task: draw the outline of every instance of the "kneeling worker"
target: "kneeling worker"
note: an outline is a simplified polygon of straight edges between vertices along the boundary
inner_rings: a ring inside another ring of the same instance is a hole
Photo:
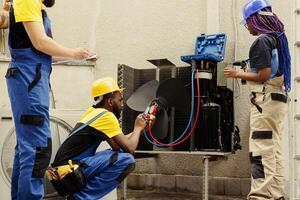
[[[131,155],[137,147],[141,133],[146,125],[146,123],[140,115],[136,118],[133,133],[126,135],[123,134],[118,121],[123,105],[123,101],[122,90],[114,79],[110,78],[101,78],[93,83],[91,92],[95,102],[93,106],[89,108],[76,125],[73,131],[60,147],[56,155],[51,169],[50,174],[54,175],[51,181],[58,192],[63,196],[68,195],[67,199],[96,200],[104,196],[117,187],[129,173],[133,171],[135,164],[134,157]],[[104,139],[108,142],[112,149],[96,152],[96,150],[100,144]],[[68,171],[72,172],[76,172],[74,176],[70,178]]]

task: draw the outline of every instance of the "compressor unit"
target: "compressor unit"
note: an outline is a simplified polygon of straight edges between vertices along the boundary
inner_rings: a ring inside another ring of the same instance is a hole
[[[141,140],[144,140],[139,147],[140,150],[151,150],[154,145],[161,148],[168,147],[172,147],[170,150],[203,151],[233,152],[238,149],[240,149],[238,128],[234,125],[234,112],[233,91],[222,85],[218,85],[218,63],[224,60],[224,56],[226,43],[226,34],[203,35],[203,34],[196,38],[195,50],[195,54],[189,55],[181,56],[181,60],[189,64],[191,67],[175,67],[175,72],[176,76],[167,78],[164,76],[165,80],[157,80],[157,83],[152,81],[146,82],[129,95],[124,95],[128,110],[123,111],[123,118],[122,123],[127,127],[132,125],[127,124],[125,118],[128,118],[128,111],[134,110],[135,114],[132,118],[136,116],[137,112],[145,109],[144,114],[145,118],[149,123]],[[121,73],[126,80],[126,65]],[[125,80],[123,82],[123,87],[127,88]],[[140,102],[148,102],[148,105],[144,105]],[[185,73],[179,73],[180,71],[185,70]],[[146,77],[151,80],[152,78],[148,76]],[[131,126],[126,132],[130,131]]]
[[[182,56],[181,60],[187,63],[191,64],[192,70],[195,71],[194,81],[199,80],[200,84],[200,115],[197,121],[197,127],[193,136],[194,144],[191,148],[195,150],[214,151],[232,151],[240,148],[237,134],[234,124],[234,115],[233,92],[225,86],[217,86],[217,72],[218,62],[223,61],[225,52],[226,42],[226,34],[216,34],[214,35],[202,35],[197,37],[195,47],[195,54],[191,55]]]

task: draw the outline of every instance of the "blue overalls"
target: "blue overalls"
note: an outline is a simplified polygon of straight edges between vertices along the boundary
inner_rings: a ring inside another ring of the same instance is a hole
[[[33,48],[26,48],[16,49],[10,48],[11,60],[6,74],[8,91],[12,109],[16,132],[16,142],[11,187],[11,195],[13,200],[38,200],[42,199],[44,194],[43,179],[45,171],[49,164],[51,156],[51,136],[49,122],[49,98],[50,86],[49,79],[51,71],[51,67],[52,60],[51,56],[42,53]],[[46,33],[50,32],[50,21],[45,13],[43,17]],[[11,40],[8,45],[11,46]]]
[[[135,162],[134,158],[131,154],[115,151],[109,149],[104,151],[98,152],[94,155],[85,158],[79,161],[85,165],[82,170],[87,180],[86,186],[79,192],[73,194],[73,199],[78,200],[97,200],[103,197],[114,189],[133,171],[135,166]]]
[[[124,179],[130,173],[134,170],[135,166],[135,159],[131,154],[120,151],[115,151],[110,149],[103,151],[95,153],[98,147],[102,141],[100,139],[99,141],[85,150],[85,151],[74,157],[72,159],[80,162],[83,167],[81,169],[84,175],[87,182],[85,186],[78,192],[72,194],[68,199],[85,200],[97,200],[103,197],[117,187]],[[65,143],[75,135],[82,129],[88,125],[95,120],[101,120],[101,116],[107,111],[104,111],[80,127],[76,130],[66,139],[64,143]],[[68,149],[65,149],[65,153],[69,151]]]

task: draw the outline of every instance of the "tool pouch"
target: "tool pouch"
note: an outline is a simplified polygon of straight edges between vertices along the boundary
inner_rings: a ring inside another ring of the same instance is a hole
[[[82,171],[82,169],[83,168],[79,167],[78,168],[71,172],[67,174],[62,178],[57,180],[54,179],[50,180],[50,181],[59,195],[63,197],[67,195],[75,193],[80,191],[86,184],[87,183],[86,178]]]

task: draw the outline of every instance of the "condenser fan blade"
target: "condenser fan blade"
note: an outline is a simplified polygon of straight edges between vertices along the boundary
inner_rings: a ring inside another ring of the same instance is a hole
[[[159,140],[161,140],[167,137],[168,133],[168,115],[166,110],[165,109],[161,109],[156,115],[156,119],[154,124],[152,128],[152,132],[154,137]]]
[[[171,107],[175,107],[175,111],[180,111],[184,113],[186,113],[190,112],[190,96],[188,93],[188,91],[182,81],[176,78],[172,78],[162,82],[157,89],[156,96],[158,98],[162,97],[164,99],[168,102],[168,106]]]
[[[143,112],[146,108],[148,106],[149,102],[151,102],[153,98],[155,98],[156,91],[158,87],[159,84],[157,80],[153,80],[146,83],[137,89],[129,98],[126,103],[131,109],[139,112]]]

